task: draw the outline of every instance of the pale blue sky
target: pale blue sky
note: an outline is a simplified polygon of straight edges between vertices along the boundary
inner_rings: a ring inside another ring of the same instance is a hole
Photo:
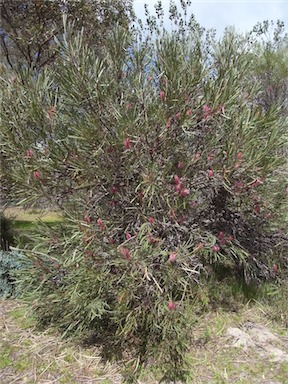
[[[191,11],[195,16],[200,25],[206,28],[216,28],[218,35],[222,33],[225,27],[229,25],[234,25],[237,31],[241,32],[245,32],[252,29],[257,22],[265,20],[275,20],[279,19],[284,21],[286,26],[286,30],[288,33],[288,0],[204,0],[192,0]],[[152,14],[153,13],[156,0],[134,0],[134,8],[138,18],[144,19],[144,4],[147,3]],[[165,14],[168,14],[169,0],[163,0],[162,3],[166,11]],[[170,22],[167,16],[166,28],[170,26]],[[180,0],[173,0],[178,4]]]

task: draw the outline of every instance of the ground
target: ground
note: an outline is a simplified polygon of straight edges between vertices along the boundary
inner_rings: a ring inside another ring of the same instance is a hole
[[[278,322],[270,321],[269,310],[258,303],[244,305],[238,312],[229,312],[221,310],[207,313],[194,330],[194,341],[189,352],[189,357],[191,364],[191,377],[190,384],[288,384],[288,330]],[[26,306],[18,300],[3,300],[0,303],[0,383],[4,384],[21,383],[60,383],[88,383],[115,384],[123,382],[120,374],[121,364],[104,364],[101,360],[98,348],[84,348],[63,340],[58,336],[50,331],[40,332],[35,326],[35,321]],[[138,384],[152,384],[157,383],[157,371],[150,367],[144,370],[139,379]]]

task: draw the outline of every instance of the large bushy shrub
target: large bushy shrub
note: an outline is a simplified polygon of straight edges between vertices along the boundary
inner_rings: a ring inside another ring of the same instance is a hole
[[[287,186],[283,169],[287,122],[276,104],[265,110],[257,101],[262,89],[251,74],[256,60],[250,40],[227,30],[222,40],[217,44],[211,34],[206,35],[192,18],[185,28],[182,23],[172,34],[155,29],[154,19],[149,18],[150,33],[136,32],[130,35],[119,27],[115,28],[107,46],[106,59],[99,59],[92,49],[82,44],[81,35],[71,38],[68,27],[58,46],[62,57],[56,70],[46,69],[39,73],[23,73],[22,78],[9,78],[6,74],[2,110],[3,152],[13,164],[14,193],[27,205],[47,200],[63,212],[64,223],[60,230],[50,229],[39,237],[32,253],[35,260],[26,281],[41,323],[57,325],[65,333],[96,334],[98,342],[108,345],[124,359],[136,363],[126,376],[132,380],[140,367],[152,358],[158,360],[165,380],[183,379],[187,373],[184,353],[188,346],[192,325],[187,318],[187,309],[198,297],[199,287],[212,277],[234,274],[245,280],[247,284],[287,273],[284,208],[287,201]]]

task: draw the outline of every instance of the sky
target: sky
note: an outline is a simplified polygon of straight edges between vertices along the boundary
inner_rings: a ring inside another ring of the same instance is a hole
[[[266,20],[272,20],[276,21],[279,19],[285,22],[286,31],[288,34],[288,0],[196,0],[192,1],[190,8],[200,25],[206,28],[215,28],[217,31],[217,35],[220,36],[224,30],[226,26],[234,25],[237,31],[244,33],[252,29],[257,23]],[[134,0],[134,9],[138,18],[145,20],[144,11],[144,3],[148,4],[150,12],[153,13],[156,0]],[[169,0],[161,0],[164,7],[168,15],[169,4]],[[165,26],[168,28],[170,24],[168,17]],[[178,0],[173,0],[177,5],[181,2]]]

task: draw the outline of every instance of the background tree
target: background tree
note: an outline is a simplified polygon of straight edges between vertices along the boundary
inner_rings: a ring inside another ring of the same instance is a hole
[[[255,48],[258,54],[258,59],[255,63],[255,75],[257,80],[261,82],[262,88],[261,103],[264,108],[268,109],[273,105],[278,104],[284,115],[288,114],[288,59],[288,34],[285,34],[284,22],[278,20],[277,23],[266,21],[262,23],[258,23],[254,28],[253,31],[258,40],[254,39]]]
[[[27,0],[23,1],[13,0],[5,0],[1,2],[1,44],[2,56],[6,64],[15,69],[26,67],[34,69],[39,69],[46,65],[53,63],[57,56],[57,51],[54,38],[60,35],[63,31],[62,15],[67,14],[69,21],[73,22],[75,33],[83,28],[85,32],[83,37],[88,44],[100,53],[104,49],[106,41],[116,23],[127,29],[132,16],[132,0],[126,0],[117,1],[107,0],[86,0],[74,1],[57,0],[53,1],[47,0]]]

